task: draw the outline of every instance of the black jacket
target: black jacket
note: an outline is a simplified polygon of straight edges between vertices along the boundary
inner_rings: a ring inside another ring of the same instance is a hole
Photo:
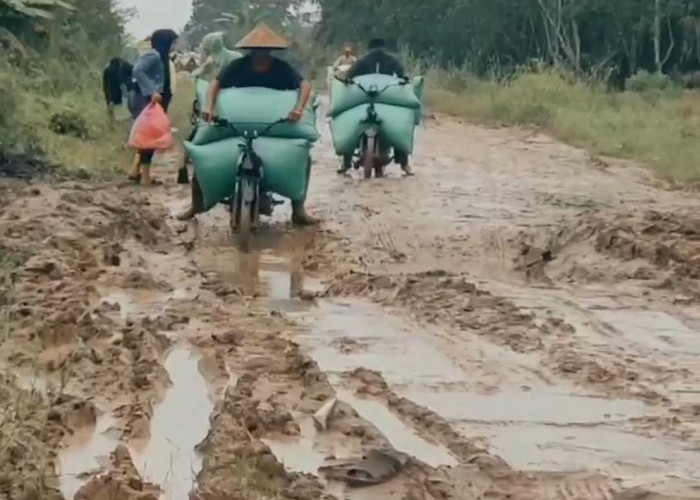
[[[379,49],[372,51],[360,58],[348,72],[346,78],[350,80],[358,76],[377,73],[389,75],[395,75],[401,78],[406,78],[405,68],[398,59],[384,50]]]

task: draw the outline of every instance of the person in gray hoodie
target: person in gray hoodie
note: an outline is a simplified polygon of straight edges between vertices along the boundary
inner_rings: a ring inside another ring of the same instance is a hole
[[[177,33],[172,30],[156,30],[151,37],[151,43],[152,49],[147,51],[140,56],[133,69],[133,76],[135,84],[130,105],[132,118],[136,119],[143,110],[151,103],[160,103],[167,112],[172,96],[172,92],[169,55],[178,37]],[[151,150],[140,150],[138,161],[134,163],[128,178],[135,181],[140,181],[143,186],[151,186],[150,168],[155,151]]]

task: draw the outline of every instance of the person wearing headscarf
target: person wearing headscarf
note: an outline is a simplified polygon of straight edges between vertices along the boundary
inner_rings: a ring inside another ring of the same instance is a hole
[[[191,74],[195,78],[200,78],[207,81],[215,79],[224,67],[232,61],[243,56],[241,53],[227,49],[224,42],[225,36],[224,32],[214,32],[205,36],[202,40],[200,49],[202,64]]]
[[[166,111],[172,99],[172,93],[169,55],[178,37],[177,33],[171,30],[157,30],[151,37],[151,49],[142,53],[134,66],[133,75],[135,86],[131,102],[132,119],[136,119],[143,110],[151,103],[160,103]],[[132,180],[140,180],[142,185],[147,186],[151,185],[150,168],[154,154],[153,150],[139,150],[138,161],[133,165],[128,177]]]

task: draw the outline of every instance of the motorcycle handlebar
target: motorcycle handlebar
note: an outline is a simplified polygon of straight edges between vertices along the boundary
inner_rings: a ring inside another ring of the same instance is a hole
[[[378,95],[380,95],[390,88],[392,87],[399,86],[407,85],[411,81],[405,77],[400,79],[398,83],[386,85],[382,90],[377,92]],[[369,94],[371,92],[364,87],[364,86],[357,82],[353,81],[345,81],[344,83],[357,85],[365,94]]]
[[[241,134],[239,130],[232,123],[225,119],[218,117],[213,117],[212,122],[217,126],[228,128],[238,135],[245,137],[250,137],[246,134]],[[289,121],[289,119],[285,117],[278,120],[270,124],[264,129],[255,135],[257,137],[265,136],[273,127],[282,123]]]

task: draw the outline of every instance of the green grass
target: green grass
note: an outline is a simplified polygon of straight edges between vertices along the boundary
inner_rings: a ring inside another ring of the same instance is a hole
[[[582,82],[553,71],[521,72],[507,82],[479,79],[463,73],[432,70],[427,72],[427,103],[435,111],[463,117],[476,122],[494,125],[523,126],[537,126],[559,139],[588,150],[594,154],[633,159],[650,166],[662,178],[687,183],[700,183],[700,92],[675,89],[665,91],[610,93],[598,82]]]
[[[173,127],[178,128],[174,138],[180,141],[184,141],[189,134],[191,127],[190,121],[192,110],[192,104],[195,98],[195,89],[193,79],[186,73],[179,73],[177,77],[176,93],[169,109],[169,114]]]
[[[0,65],[0,85],[9,92],[5,93],[5,99],[11,99],[12,105],[5,120],[0,120],[0,131],[6,136],[11,136],[10,149],[32,153],[43,152],[48,161],[62,166],[65,171],[72,173],[80,172],[80,176],[98,179],[108,179],[125,170],[132,153],[123,147],[128,133],[128,121],[120,122],[114,131],[110,131],[98,72],[86,70],[82,75],[64,74],[70,72],[54,66],[53,75],[48,68],[45,73],[30,72],[23,68]],[[82,118],[88,131],[88,139],[56,134],[48,128],[52,115],[62,112],[71,112]],[[1,102],[3,109],[9,109]]]
[[[10,375],[0,374],[0,399],[3,403],[0,407],[0,498],[23,500],[41,500],[58,498],[56,491],[49,486],[54,471],[51,463],[50,450],[42,440],[47,419],[47,407],[40,394],[19,389]]]
[[[0,450],[0,498],[10,498],[20,500],[38,500],[56,498],[55,494],[47,484],[53,474],[49,450],[42,440],[44,428],[47,418],[47,406],[39,393],[19,389],[12,375],[2,372],[0,376]],[[13,302],[13,287],[11,274],[16,265],[16,261],[11,253],[0,249],[0,350],[3,343],[8,340],[11,330],[11,310]]]

